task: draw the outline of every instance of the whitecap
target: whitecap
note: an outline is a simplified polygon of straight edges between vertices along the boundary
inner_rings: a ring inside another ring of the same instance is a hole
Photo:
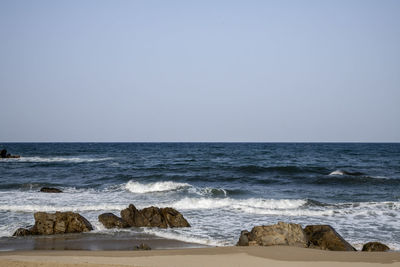
[[[87,163],[93,162],[97,162],[110,160],[113,158],[99,158],[79,157],[19,157],[21,158],[16,158],[4,159],[5,161],[12,162],[17,162],[38,163],[82,163],[89,162]]]
[[[129,182],[125,184],[124,188],[129,191],[133,193],[142,194],[147,193],[158,192],[173,191],[185,188],[191,187],[191,185],[186,183],[181,183],[170,181],[166,181],[150,183],[141,183],[134,181],[129,181]]]

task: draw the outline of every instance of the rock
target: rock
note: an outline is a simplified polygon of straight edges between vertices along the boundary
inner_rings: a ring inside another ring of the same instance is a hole
[[[151,250],[151,247],[148,245],[144,243],[139,244],[141,245],[135,247],[134,250]]]
[[[2,149],[0,152],[0,158],[20,158],[20,156],[18,155],[12,155],[6,152],[8,151],[6,149]]]
[[[26,235],[50,235],[54,234],[75,233],[87,232],[93,230],[92,226],[84,217],[77,213],[69,212],[59,212],[53,213],[39,212],[34,213],[35,223],[32,228],[26,229],[20,228],[13,234],[17,236]]]
[[[252,229],[250,233],[246,231],[242,231],[237,246],[262,246],[285,245],[303,247],[307,247],[307,238],[301,226],[298,224],[279,222],[274,225],[256,226]]]
[[[305,227],[304,231],[309,241],[309,248],[318,248],[323,250],[342,251],[355,251],[357,250],[353,247],[338,234],[331,226],[327,225],[309,225]]]
[[[62,193],[63,191],[59,189],[55,188],[48,187],[44,187],[40,189],[40,192],[51,193]]]
[[[152,206],[143,209],[140,211],[146,219],[148,222],[148,224],[144,226],[152,227],[167,228],[168,226],[168,224],[166,218],[163,216],[162,209]]]
[[[122,219],[127,222],[130,226],[137,227],[149,226],[149,222],[148,221],[139,210],[137,210],[135,206],[132,204],[130,204],[127,209],[122,210],[120,214],[121,214]]]
[[[161,213],[165,219],[169,227],[173,228],[176,227],[190,227],[190,225],[186,219],[185,219],[181,213],[174,209],[169,207],[167,207],[161,209]]]
[[[241,235],[240,235],[238,243],[235,245],[240,246],[249,246],[249,241],[248,237],[249,233],[247,230],[243,230],[242,232],[241,230]]]
[[[369,242],[365,244],[364,243],[362,250],[362,251],[373,252],[382,252],[389,251],[390,249],[388,246],[379,242]]]
[[[33,233],[30,227],[30,229],[20,228],[19,228],[14,232],[13,236],[26,236],[33,235]]]
[[[121,215],[122,219],[126,222],[132,227],[158,227],[162,228],[173,227],[190,227],[190,225],[181,213],[172,208],[160,208],[151,206],[143,209],[139,210],[131,203],[128,208],[121,211]]]
[[[99,221],[108,229],[115,228],[125,228],[129,227],[129,224],[119,217],[111,213],[105,213],[98,216]]]

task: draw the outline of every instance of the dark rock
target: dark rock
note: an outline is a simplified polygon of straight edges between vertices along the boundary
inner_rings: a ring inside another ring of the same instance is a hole
[[[369,242],[365,244],[364,243],[362,250],[362,251],[373,252],[382,252],[389,251],[390,249],[388,246],[379,242]]]
[[[309,248],[318,248],[323,250],[342,251],[355,251],[357,250],[353,247],[336,232],[331,226],[327,225],[309,225],[305,227],[304,231],[309,241]]]
[[[0,152],[0,158],[20,158],[20,156],[18,155],[12,155],[6,152],[8,151],[6,149],[2,149]]]
[[[241,230],[241,234],[239,240],[236,245],[239,246],[249,246],[249,242],[248,235],[250,234],[247,230],[243,230],[242,232]]]
[[[169,207],[164,208],[160,209],[161,213],[165,219],[169,227],[173,228],[176,227],[190,227],[190,225],[186,219],[185,219],[181,213],[174,209]]]
[[[256,226],[252,229],[250,233],[247,231],[242,231],[237,246],[264,246],[281,245],[285,245],[303,247],[307,247],[308,242],[305,234],[301,226],[298,224],[279,222],[274,225]]]
[[[151,250],[151,247],[148,245],[144,243],[139,244],[141,245],[135,247],[134,250]]]
[[[144,226],[152,227],[167,228],[168,226],[166,219],[163,215],[161,209],[157,207],[152,206],[143,209],[140,211],[149,223],[146,225]]]
[[[62,193],[63,191],[59,189],[55,188],[48,187],[44,187],[40,189],[40,192],[51,193]]]
[[[115,228],[125,228],[129,227],[129,224],[119,217],[111,213],[105,213],[98,216],[99,221],[108,229]]]
[[[33,233],[31,228],[27,229],[23,228],[19,228],[14,232],[13,236],[25,236],[34,235],[34,233]]]
[[[149,222],[148,221],[139,210],[137,210],[135,206],[132,204],[130,204],[127,209],[122,210],[120,214],[121,214],[122,219],[127,222],[130,226],[136,227],[140,227],[149,226]]]
[[[190,227],[190,225],[181,213],[172,208],[167,208],[149,207],[139,210],[131,203],[128,208],[121,211],[121,215],[122,219],[126,222],[132,227],[158,227],[162,228],[173,227]]]

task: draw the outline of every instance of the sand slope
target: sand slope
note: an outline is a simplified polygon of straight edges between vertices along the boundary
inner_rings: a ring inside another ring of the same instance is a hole
[[[276,247],[229,247],[171,250],[139,251],[39,251],[5,252],[0,252],[0,266],[41,266],[45,267],[56,266],[136,266],[144,267],[146,266],[163,267],[171,266],[182,267],[197,267],[208,266],[225,267],[241,266],[246,267],[250,266],[254,267],[269,266],[309,266],[307,267],[328,266],[400,266],[400,252],[375,253],[359,252],[336,252],[297,248],[293,247]]]

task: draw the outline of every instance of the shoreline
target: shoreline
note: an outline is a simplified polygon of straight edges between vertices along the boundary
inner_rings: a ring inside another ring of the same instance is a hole
[[[347,252],[329,251],[314,249],[285,246],[272,246],[268,247],[226,247],[192,248],[166,250],[136,251],[87,251],[65,250],[48,251],[44,250],[14,251],[0,252],[0,266],[43,266],[47,267],[54,266],[154,266],[160,267],[169,266],[217,266],[219,267],[226,266],[322,266],[333,267],[338,264],[341,266],[388,266],[400,266],[400,252]]]

